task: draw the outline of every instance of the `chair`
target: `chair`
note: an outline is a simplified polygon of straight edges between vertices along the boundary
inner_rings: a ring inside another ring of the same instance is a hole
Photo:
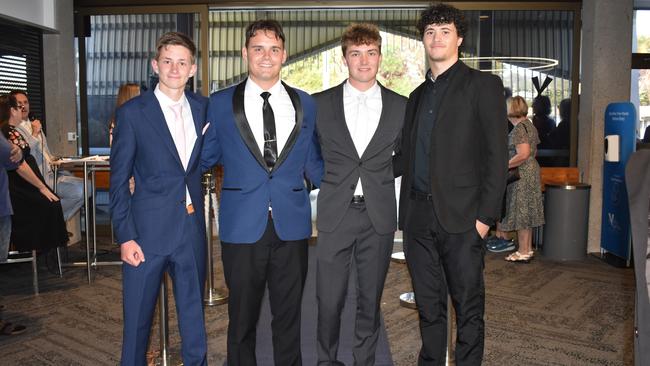
[[[16,251],[10,250],[8,254],[9,254],[7,261],[0,264],[4,264],[21,263],[32,262],[33,282],[34,294],[37,295],[39,294],[38,280],[37,261],[37,255],[36,250],[28,251]]]

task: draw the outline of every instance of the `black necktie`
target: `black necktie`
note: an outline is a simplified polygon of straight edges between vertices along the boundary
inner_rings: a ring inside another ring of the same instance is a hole
[[[273,168],[277,160],[278,153],[277,148],[276,134],[274,114],[271,106],[268,100],[271,94],[265,91],[259,95],[264,99],[263,106],[263,116],[264,138],[264,159],[269,169]]]

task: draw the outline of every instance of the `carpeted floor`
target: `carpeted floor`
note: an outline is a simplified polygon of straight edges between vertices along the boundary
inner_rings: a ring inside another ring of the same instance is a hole
[[[505,263],[502,255],[489,253],[486,257],[486,335],[484,365],[632,365],[632,355],[634,283],[633,270],[615,268],[591,257],[581,262],[555,263],[538,257],[530,265]],[[4,318],[28,326],[28,332],[18,336],[0,335],[0,365],[116,365],[119,361],[121,334],[121,272],[119,267],[101,267],[94,271],[94,282],[87,285],[84,268],[65,268],[63,279],[51,274],[46,267],[45,259],[41,258],[39,267],[41,293],[34,297],[31,286],[31,269],[29,264],[0,265],[0,303],[5,305]],[[416,365],[419,342],[416,311],[401,307],[397,296],[411,289],[406,264],[391,263],[382,304],[385,326],[394,365]],[[206,308],[210,365],[222,365],[225,358],[227,312],[226,305]],[[173,309],[170,318],[170,352],[178,360],[179,339]],[[153,325],[151,351],[158,351],[157,325]],[[217,284],[222,284],[219,262],[217,268]],[[70,259],[74,259],[79,249],[70,250]],[[105,236],[100,236],[101,242],[106,243]],[[397,243],[394,250],[402,250]]]

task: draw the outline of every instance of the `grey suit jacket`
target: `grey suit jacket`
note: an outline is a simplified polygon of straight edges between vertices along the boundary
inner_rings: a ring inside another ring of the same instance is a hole
[[[649,255],[650,251],[649,216],[648,206],[650,195],[650,150],[639,150],[633,154],[627,162],[625,174],[628,195],[632,236],[634,264],[635,270],[636,288],[635,325],[637,332],[635,338],[635,366],[650,365],[650,262]]]
[[[321,183],[317,206],[317,226],[319,231],[332,232],[337,228],[349,206],[357,184],[360,177],[363,189],[367,211],[376,232],[380,234],[387,234],[395,231],[397,221],[393,166],[392,167],[393,153],[399,154],[399,140],[405,112],[406,98],[380,85],[382,98],[382,111],[378,127],[363,154],[359,157],[346,123],[343,104],[343,87],[345,82],[335,87],[314,95],[318,108],[317,127],[325,168],[325,172]]]

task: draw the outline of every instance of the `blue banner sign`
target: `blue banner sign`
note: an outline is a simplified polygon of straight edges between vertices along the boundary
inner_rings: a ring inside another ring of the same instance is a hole
[[[636,140],[635,130],[636,122],[636,110],[634,105],[628,102],[610,103],[605,112],[605,123],[604,127],[605,141],[605,151],[603,171],[603,195],[601,241],[601,248],[605,251],[615,255],[627,261],[630,261],[630,222],[625,179],[625,166],[629,158],[634,151]]]

